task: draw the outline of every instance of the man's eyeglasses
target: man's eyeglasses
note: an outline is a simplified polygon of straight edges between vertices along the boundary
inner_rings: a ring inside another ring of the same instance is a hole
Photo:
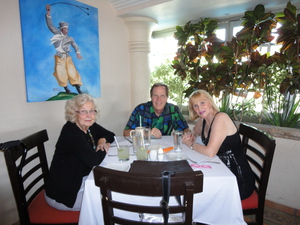
[[[95,115],[97,112],[97,110],[88,110],[90,111],[86,110],[80,110],[75,112],[79,113],[81,115],[88,115],[88,113],[91,115]]]

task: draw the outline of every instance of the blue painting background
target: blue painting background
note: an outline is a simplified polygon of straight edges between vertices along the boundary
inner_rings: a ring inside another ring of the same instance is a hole
[[[51,5],[51,13],[53,24],[58,27],[61,21],[69,22],[69,36],[73,37],[78,46],[83,59],[79,60],[76,56],[75,50],[71,47],[71,56],[76,67],[81,76],[83,85],[81,87],[82,92],[87,93],[94,97],[100,97],[101,90],[100,79],[99,41],[98,22],[98,9],[74,0],[68,0],[63,2],[58,0],[19,0],[20,8],[21,24],[25,71],[27,100],[29,102],[45,101],[61,92],[65,92],[64,88],[59,86],[53,74],[54,70],[54,61],[55,49],[53,45],[50,45],[50,40],[54,34],[49,31],[45,21],[46,7],[47,4]],[[76,89],[69,84],[68,86],[71,92],[77,93]],[[82,10],[74,6],[68,4],[72,4],[89,8]]]

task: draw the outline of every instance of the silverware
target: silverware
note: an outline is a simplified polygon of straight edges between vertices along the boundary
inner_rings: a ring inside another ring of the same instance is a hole
[[[198,161],[198,162],[193,160],[189,158],[187,159],[196,164],[208,163],[211,163],[220,164],[220,162],[213,161],[209,160],[203,161]]]
[[[130,139],[125,136],[123,136],[128,142],[133,143]]]

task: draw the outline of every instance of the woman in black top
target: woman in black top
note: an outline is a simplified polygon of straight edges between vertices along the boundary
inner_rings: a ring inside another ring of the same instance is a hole
[[[209,93],[203,90],[197,90],[190,95],[189,102],[189,107],[190,119],[193,120],[199,118],[194,128],[192,136],[184,136],[183,141],[186,145],[197,151],[210,157],[217,155],[234,174],[237,178],[238,185],[241,199],[244,199],[250,196],[254,190],[255,181],[253,172],[246,158],[246,156],[242,149],[240,136],[234,123],[229,116],[225,113],[220,112]],[[201,136],[204,146],[195,142],[196,136]]]
[[[60,210],[67,210],[76,211],[80,210],[83,192],[84,183],[87,176],[89,174],[93,167],[100,164],[104,158],[112,142],[114,141],[114,133],[107,130],[95,122],[97,117],[96,102],[92,97],[86,94],[80,94],[67,101],[65,108],[65,118],[67,121],[63,127],[56,145],[56,149],[53,158],[50,169],[49,179],[46,183],[45,192],[46,190],[45,198],[49,205]]]

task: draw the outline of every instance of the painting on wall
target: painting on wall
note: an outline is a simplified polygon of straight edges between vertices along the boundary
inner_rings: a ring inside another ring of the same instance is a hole
[[[98,18],[98,9],[74,0],[69,0],[64,2],[57,0],[19,0],[24,62],[27,102],[36,102],[68,99],[80,93],[87,93],[94,97],[100,97],[101,93],[100,74],[100,68]]]

